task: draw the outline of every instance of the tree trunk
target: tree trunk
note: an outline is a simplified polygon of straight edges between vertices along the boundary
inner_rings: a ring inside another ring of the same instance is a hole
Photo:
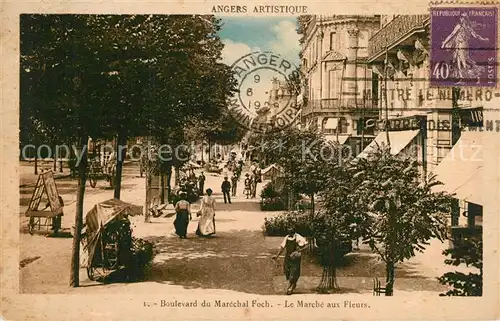
[[[146,155],[147,159],[146,161],[146,165],[144,169],[146,189],[146,193],[144,210],[145,222],[148,223],[150,222],[149,211],[151,199],[151,191],[152,171],[151,167],[153,162],[153,159],[151,154],[152,144],[151,137],[148,137],[148,140],[146,150]]]
[[[328,243],[328,245],[324,246],[322,256],[323,273],[318,289],[319,292],[326,293],[330,292],[338,287],[336,276],[336,262],[335,258],[337,243],[335,240]]]
[[[73,240],[71,263],[70,280],[70,287],[79,287],[79,269],[80,253],[81,231],[83,223],[83,209],[87,170],[87,158],[88,156],[87,151],[88,135],[82,135],[80,142],[80,146],[82,146],[82,155],[80,164],[78,164],[79,172],[79,181],[78,188],[76,205],[75,224]]]
[[[145,222],[148,223],[150,222],[149,211],[150,207],[151,195],[151,173],[150,171],[146,171],[145,175],[146,189],[146,199],[144,208],[145,210],[144,214],[145,216]]]
[[[160,194],[161,204],[164,204],[165,202],[165,176],[163,172],[161,172],[160,175],[160,183],[161,189]]]
[[[127,137],[122,134],[118,134],[116,150],[116,172],[115,176],[114,197],[116,199],[120,199],[121,189],[122,174],[123,168],[123,164],[126,154],[126,148],[122,148],[126,146]]]
[[[59,155],[59,172],[62,173],[63,173],[63,156],[61,155]],[[67,157],[67,155],[64,156]]]
[[[212,140],[208,139],[208,145],[209,149],[208,154],[208,161],[209,163],[211,162],[212,152],[211,145],[211,141]]]
[[[53,157],[53,172],[55,173],[57,170],[57,155],[58,157],[57,150],[57,145],[54,146]]]
[[[386,296],[393,296],[393,292],[395,279],[395,274],[394,276],[395,270],[395,266],[393,262],[388,261],[386,264]]]
[[[34,165],[34,174],[37,175],[38,173],[38,152],[35,144],[35,148]]]
[[[180,170],[176,165],[175,170],[175,184],[176,186],[179,185],[180,181]]]
[[[204,162],[204,141],[202,138],[201,143],[201,163],[203,166]]]
[[[311,213],[312,217],[314,217],[315,211],[315,207],[314,192],[313,195],[312,193],[310,197],[311,201]]]
[[[166,183],[167,185],[167,198],[168,202],[170,202],[171,194],[171,189],[172,191],[171,184],[172,172],[172,168],[170,165],[167,169]]]

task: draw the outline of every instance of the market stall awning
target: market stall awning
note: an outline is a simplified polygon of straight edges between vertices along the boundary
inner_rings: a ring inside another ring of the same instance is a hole
[[[416,130],[396,131],[389,132],[390,147],[390,151],[392,155],[396,155],[400,153],[403,149],[407,147],[415,137],[419,134],[420,130]],[[377,146],[387,145],[387,139],[386,132],[380,132],[375,138],[356,158],[360,158],[365,157],[373,150],[375,150]]]
[[[88,212],[85,219],[85,223],[89,231],[97,231],[102,226],[104,226],[114,219],[119,216],[127,216],[142,215],[142,207],[116,199],[110,199],[105,201],[98,203]]]
[[[444,185],[436,186],[435,191],[446,191],[452,194],[456,194],[455,197],[470,202],[478,204],[483,204],[483,196],[486,186],[483,179],[485,154],[484,149],[492,145],[494,139],[500,139],[499,133],[493,133],[474,131],[464,131],[459,140],[437,167],[434,172],[437,176],[437,180],[441,181]],[[498,186],[498,180],[496,180],[496,186]]]
[[[283,172],[283,171],[279,166],[275,164],[271,164],[271,165],[267,167],[264,169],[262,169],[261,174],[267,174],[269,171],[274,170],[279,172]]]
[[[332,142],[337,142],[337,138],[336,134],[327,134],[329,135],[325,135],[326,140]],[[338,138],[338,143],[340,144],[344,144],[347,140],[349,137],[349,135],[339,135]]]

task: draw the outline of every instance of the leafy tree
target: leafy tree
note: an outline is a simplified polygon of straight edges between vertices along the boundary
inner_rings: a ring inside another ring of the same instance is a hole
[[[296,30],[299,35],[302,35],[301,39],[299,40],[301,44],[302,43],[305,41],[305,36],[307,28],[309,21],[314,17],[311,15],[299,15],[301,16],[297,17],[297,30]]]
[[[110,114],[114,116],[114,120],[109,122],[108,130],[113,135],[117,134],[118,145],[123,145],[127,137],[144,135],[158,137],[161,141],[163,136],[169,136],[169,142],[174,146],[185,142],[184,137],[177,135],[180,139],[172,142],[172,135],[169,131],[178,132],[178,129],[187,127],[189,121],[195,118],[207,119],[218,115],[225,106],[227,98],[235,89],[235,81],[229,67],[218,62],[221,54],[222,44],[216,33],[220,28],[219,21],[212,16],[158,16],[132,15],[130,16],[98,16],[102,40],[96,51],[108,64],[107,80],[110,103]],[[117,158],[117,182],[114,196],[120,198],[121,158]]]
[[[438,281],[442,284],[452,286],[452,288],[445,293],[439,295],[442,296],[482,296],[483,280],[483,245],[482,238],[468,238],[453,247],[453,248],[444,250],[443,254],[450,257],[444,261],[448,265],[454,266],[465,265],[468,267],[473,267],[477,269],[477,273],[470,272],[467,274],[459,271],[449,272],[438,278]]]
[[[20,106],[35,119],[43,124],[43,128],[50,131],[50,135],[57,135],[62,138],[77,142],[81,150],[79,168],[79,185],[77,196],[71,270],[70,286],[79,286],[79,258],[81,229],[83,221],[83,204],[85,189],[87,165],[87,144],[89,136],[98,137],[102,132],[102,124],[107,122],[105,117],[103,100],[106,96],[101,85],[102,73],[106,66],[93,51],[100,39],[94,35],[95,29],[88,28],[95,16],[71,15],[21,15],[21,101],[26,100]]]
[[[452,200],[451,196],[443,192],[436,193],[431,190],[433,186],[440,184],[433,175],[422,182],[416,160],[403,156],[393,156],[387,146],[383,146],[374,150],[367,158],[362,158],[357,161],[353,178],[354,183],[357,188],[353,190],[350,198],[353,208],[362,215],[361,228],[364,240],[386,265],[386,295],[392,296],[395,279],[395,265],[413,257],[416,252],[423,252],[430,239],[437,238],[442,241],[446,236],[446,213],[450,211]]]
[[[267,160],[271,163],[275,163],[282,167],[285,173],[285,182],[294,192],[306,194],[310,197],[312,205],[312,216],[314,213],[315,195],[320,191],[324,190],[327,186],[325,178],[328,172],[338,164],[338,157],[335,151],[334,145],[327,143],[323,135],[313,130],[302,130],[292,127],[283,130],[275,131],[261,136],[261,145],[258,151],[266,156]]]
[[[202,17],[198,16],[98,15],[22,15],[21,20],[21,114],[28,115],[40,122],[50,135],[77,143],[82,149],[79,170],[80,175],[72,263],[71,285],[78,286],[78,261],[87,165],[87,143],[89,136],[94,139],[116,137],[120,145],[130,136],[180,137],[174,144],[185,141],[182,136],[177,134],[193,116],[203,117],[214,113],[226,104],[227,98],[234,90],[234,80],[230,67],[219,63],[223,44],[215,34],[220,28],[219,21],[212,16]],[[119,180],[114,195],[119,198],[120,185]],[[29,123],[21,129],[29,129]],[[122,177],[118,169],[117,176]]]
[[[353,168],[348,162],[344,162],[341,166],[339,165],[332,168],[325,177],[327,184],[330,188],[325,189],[319,193],[321,201],[321,207],[314,219],[314,236],[321,253],[321,263],[323,267],[323,274],[318,289],[321,292],[328,292],[337,288],[336,269],[339,261],[348,249],[345,248],[346,244],[350,244],[352,240],[358,239],[361,235],[366,223],[363,217],[362,213],[358,212],[353,204],[357,202],[355,196],[352,192],[356,187],[353,183]],[[341,145],[337,145],[336,153],[342,153]],[[347,155],[343,155],[345,161]]]

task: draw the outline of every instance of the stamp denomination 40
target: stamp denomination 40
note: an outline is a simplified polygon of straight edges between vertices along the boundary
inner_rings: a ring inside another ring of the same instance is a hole
[[[497,49],[498,11],[496,7],[450,7],[446,8],[431,8],[431,43],[432,47],[430,68],[431,76],[431,86],[468,86],[495,87],[497,83],[497,67],[498,53]]]

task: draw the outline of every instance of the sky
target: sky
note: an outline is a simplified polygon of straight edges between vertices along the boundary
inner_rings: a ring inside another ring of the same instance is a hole
[[[299,36],[296,32],[296,17],[226,17],[221,17],[222,21],[222,27],[218,34],[225,46],[223,53],[223,61],[230,65],[240,57],[252,51],[271,51],[284,57],[289,61],[298,66],[299,62]]]

